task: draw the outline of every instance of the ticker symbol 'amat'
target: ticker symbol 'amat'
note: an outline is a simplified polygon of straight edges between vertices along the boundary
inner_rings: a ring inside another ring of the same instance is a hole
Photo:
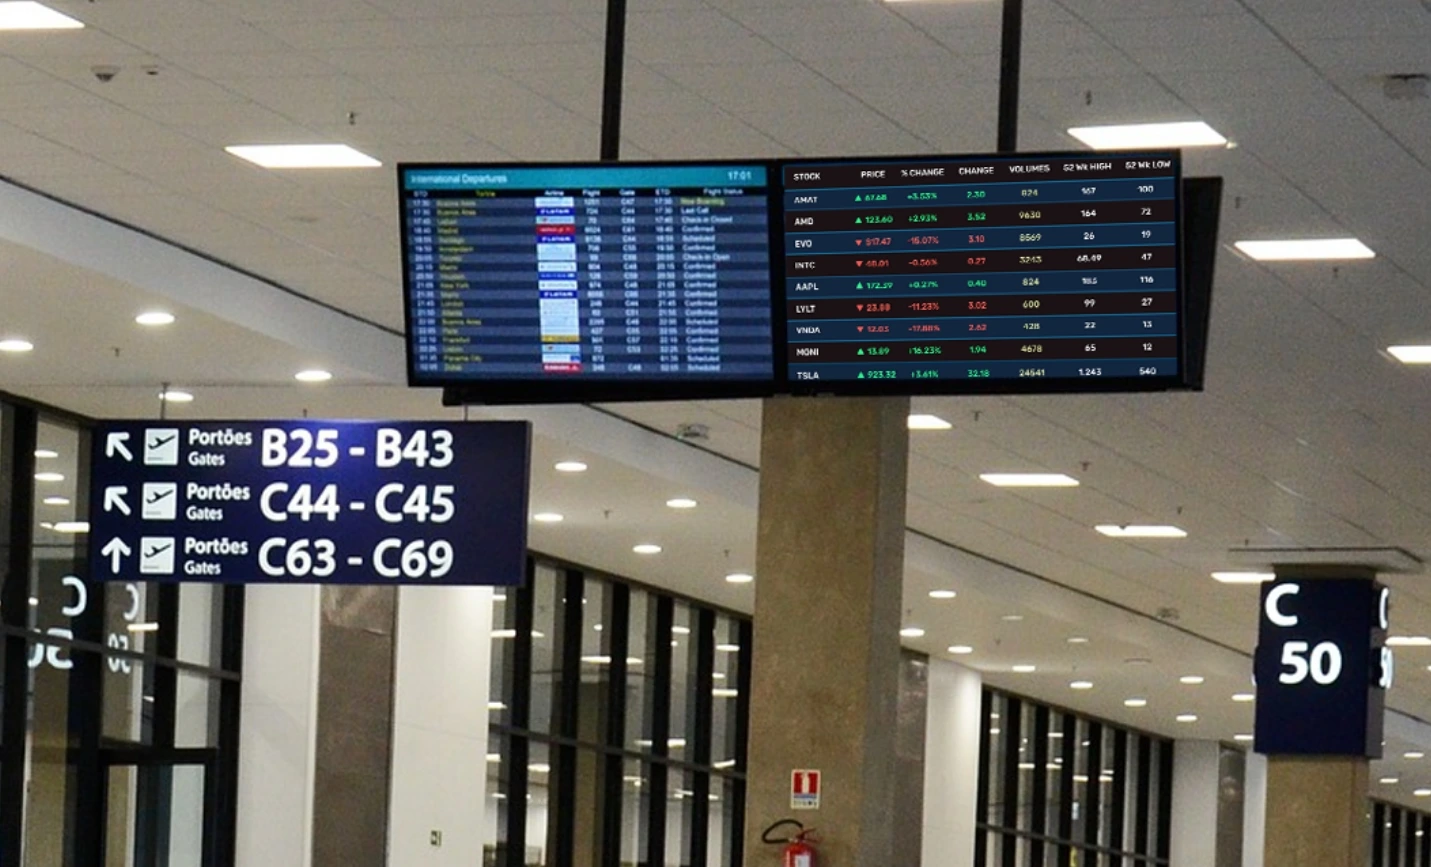
[[[113,458],[117,454],[122,455],[125,461],[133,461],[133,455],[126,444],[130,437],[129,432],[109,432],[106,438],[105,451],[106,458]]]
[[[131,515],[132,511],[125,499],[128,491],[127,486],[109,486],[105,488],[103,506],[104,512],[117,511],[126,516]]]
[[[132,554],[132,549],[118,537],[113,537],[101,550],[101,554],[110,558],[112,573],[119,574],[123,557]]]

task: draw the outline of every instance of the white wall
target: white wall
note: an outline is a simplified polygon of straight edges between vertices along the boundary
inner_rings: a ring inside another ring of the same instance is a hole
[[[388,863],[396,867],[481,864],[487,826],[494,825],[495,810],[483,809],[486,798],[492,595],[491,587],[403,587],[399,592],[396,643]],[[429,836],[434,829],[442,831],[442,847],[432,847]],[[529,833],[536,821],[529,820]]]
[[[316,725],[320,595],[317,586],[251,585],[247,589],[245,618],[236,865],[240,867],[308,867],[311,863],[311,832]]]
[[[1263,867],[1264,861],[1267,782],[1267,757],[1249,751],[1246,756],[1246,764],[1244,790],[1244,810],[1242,867]]]
[[[1213,741],[1177,740],[1174,746],[1174,769],[1172,793],[1172,819],[1170,857],[1171,867],[1216,867],[1218,803],[1220,772],[1220,743]]]
[[[931,659],[928,668],[928,695],[925,755],[922,863],[928,867],[973,863],[974,853],[982,693],[982,677],[978,672],[944,660]]]

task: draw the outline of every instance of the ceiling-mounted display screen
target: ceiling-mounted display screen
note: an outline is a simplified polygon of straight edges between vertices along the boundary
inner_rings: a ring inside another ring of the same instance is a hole
[[[892,394],[973,392],[1153,390],[1183,386],[1182,294],[1180,290],[1179,155],[1168,153],[1037,155],[792,162],[782,163],[787,386],[794,393]]]
[[[529,402],[671,397],[756,396],[771,393],[775,380],[770,169],[757,163],[574,165],[399,165],[410,384],[448,386],[450,402]]]

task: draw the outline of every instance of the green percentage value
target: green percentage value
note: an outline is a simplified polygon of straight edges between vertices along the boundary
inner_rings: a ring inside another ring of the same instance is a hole
[[[935,370],[917,370],[912,372],[911,377],[915,379],[934,378],[939,378],[939,371]]]
[[[909,354],[922,356],[933,355],[942,355],[942,347],[938,346],[916,346],[909,349]]]
[[[912,281],[908,284],[910,290],[921,289],[936,289],[940,287],[938,281]]]
[[[914,223],[932,223],[938,221],[938,217],[936,214],[926,213],[914,214],[909,217],[909,222]]]
[[[937,192],[929,191],[920,191],[911,193],[907,195],[907,200],[916,201],[927,201],[936,200],[938,196]]]

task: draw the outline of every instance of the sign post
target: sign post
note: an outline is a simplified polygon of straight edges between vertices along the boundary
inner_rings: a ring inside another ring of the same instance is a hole
[[[262,422],[120,422],[101,424],[93,438],[90,538],[91,575],[98,580],[453,585],[510,585],[522,582],[526,549],[530,425],[517,422],[471,423],[344,422],[303,420]]]

